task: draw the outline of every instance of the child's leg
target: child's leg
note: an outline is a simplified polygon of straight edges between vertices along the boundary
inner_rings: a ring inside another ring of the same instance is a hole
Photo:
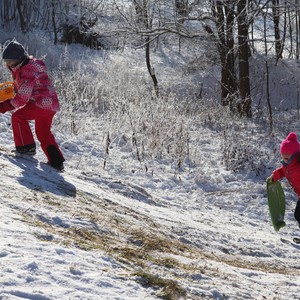
[[[36,135],[41,144],[42,149],[47,157],[50,164],[55,167],[61,167],[64,160],[64,158],[59,148],[51,131],[52,120],[55,114],[55,112],[43,109],[38,107],[32,102],[28,102],[24,107],[20,109],[13,113],[12,118],[12,124],[15,143],[17,148],[23,146],[34,144],[34,139],[28,121],[31,120],[35,120],[35,127]]]
[[[12,114],[12,123],[13,135],[16,148],[16,149],[31,146],[35,146],[35,142],[33,136],[29,123],[30,118],[28,118],[28,108],[25,106]]]
[[[299,225],[300,228],[300,199],[298,199],[295,210],[294,215],[295,218]]]
[[[48,160],[49,163],[54,166],[59,166],[63,163],[64,159],[63,155],[60,150],[51,131],[51,126],[53,118],[55,114],[55,113],[50,111],[48,112],[43,111],[43,116],[35,118],[35,129],[36,135],[46,156],[47,156]]]

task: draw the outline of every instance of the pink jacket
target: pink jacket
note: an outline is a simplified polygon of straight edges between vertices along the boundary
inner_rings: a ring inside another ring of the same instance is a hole
[[[9,68],[12,74],[16,95],[10,102],[16,109],[23,106],[29,101],[33,101],[37,107],[47,110],[55,111],[59,111],[60,107],[56,91],[49,78],[46,72],[46,67],[43,61],[32,57],[30,57],[27,63],[22,63],[14,67]]]
[[[299,154],[296,154],[294,158],[292,160],[288,165],[283,164],[282,167],[279,168],[274,171],[273,172],[273,180],[276,181],[284,177],[286,177],[290,184],[293,188],[299,199],[300,201],[300,163],[299,158],[300,158]]]

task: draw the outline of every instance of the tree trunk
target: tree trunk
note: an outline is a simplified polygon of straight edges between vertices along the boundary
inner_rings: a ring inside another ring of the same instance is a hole
[[[135,9],[136,14],[138,23],[139,23],[147,29],[151,29],[152,25],[152,21],[149,17],[147,5],[147,0],[143,0],[139,1],[135,0],[133,2]],[[157,97],[159,95],[158,86],[158,81],[154,71],[154,69],[151,64],[150,50],[150,37],[146,35],[145,42],[145,52],[147,69],[153,82],[154,88]]]
[[[54,45],[57,45],[58,39],[58,35],[56,25],[56,5],[55,0],[52,0],[51,4],[52,8],[52,21],[53,25],[54,39]]]
[[[238,50],[239,58],[239,87],[241,102],[240,100],[238,110],[240,114],[248,117],[252,117],[251,106],[250,86],[249,73],[249,63],[248,56],[249,58],[248,35],[248,31],[247,18],[246,10],[247,0],[238,0],[238,40],[239,48],[238,46],[239,52]]]
[[[279,15],[280,11],[279,10],[279,0],[272,0],[272,9],[274,28],[275,44],[275,48],[277,60],[281,58],[282,58],[282,43],[280,35],[279,20],[280,22]]]
[[[158,81],[154,71],[154,67],[153,69],[151,65],[150,50],[150,39],[148,36],[146,39],[146,62],[147,68],[154,85],[154,89],[157,97],[158,95],[159,97],[158,85]]]
[[[20,20],[20,24],[21,30],[24,34],[26,31],[26,26],[24,16],[22,10],[22,0],[17,0],[16,2],[17,10],[19,14]]]
[[[237,90],[235,70],[234,65],[234,40],[233,36],[234,16],[234,2],[230,0],[225,1],[217,1],[215,6],[213,9],[213,13],[216,19],[216,23],[218,31],[218,48],[220,56],[221,66],[221,104],[225,106],[230,104],[233,100],[234,94],[235,96]]]

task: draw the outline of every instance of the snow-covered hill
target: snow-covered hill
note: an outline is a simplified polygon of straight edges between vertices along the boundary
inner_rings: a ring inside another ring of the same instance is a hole
[[[13,148],[8,131],[3,130],[4,124],[9,123],[5,116],[2,120],[2,136],[0,154],[1,205],[0,234],[1,238],[0,261],[0,299],[9,299],[181,299],[299,299],[300,269],[298,264],[300,247],[289,242],[298,231],[292,213],[295,203],[288,200],[286,227],[276,235],[270,223],[264,182],[254,178],[243,182],[241,176],[225,170],[221,162],[221,154],[215,151],[217,143],[209,144],[208,140],[217,141],[216,133],[208,129],[202,134],[201,153],[206,158],[210,153],[210,159],[203,160],[202,173],[196,178],[191,174],[172,175],[164,170],[153,175],[139,171],[132,172],[120,171],[125,158],[116,155],[109,171],[86,163],[82,169],[77,166],[81,156],[75,152],[71,156],[70,149],[64,149],[67,153],[66,171],[59,174],[43,163],[43,154],[39,150],[35,158],[14,158],[9,151]],[[135,163],[128,154],[126,164]]]
[[[13,146],[9,112],[0,117],[0,271],[0,299],[63,300],[125,300],[158,299],[271,300],[299,299],[300,275],[299,257],[300,246],[291,243],[292,238],[300,233],[293,216],[296,198],[290,187],[284,185],[287,198],[286,221],[287,226],[276,233],[272,227],[267,206],[265,179],[279,161],[278,144],[290,130],[299,133],[299,61],[279,61],[277,66],[270,62],[270,97],[273,110],[273,133],[268,137],[267,102],[265,82],[265,61],[251,61],[254,120],[239,120],[227,114],[224,108],[218,108],[219,90],[219,72],[216,65],[204,65],[197,45],[189,48],[189,56],[168,44],[150,54],[163,92],[167,95],[175,91],[182,96],[179,103],[170,96],[158,103],[151,103],[148,88],[152,86],[145,64],[145,50],[125,49],[121,52],[96,52],[77,45],[57,46],[36,31],[31,36],[20,35],[32,54],[43,55],[58,88],[63,110],[54,118],[53,131],[66,158],[65,173],[57,173],[44,163],[45,157],[39,147],[35,158],[15,158],[11,153]],[[155,131],[147,147],[159,145],[157,153],[147,153],[151,159],[145,163],[138,160],[129,145],[133,129],[139,132],[144,125],[148,129],[140,139],[147,142],[147,132],[160,127],[161,132]],[[179,141],[186,127],[181,144],[188,145],[188,157],[182,157],[182,169],[174,167],[176,157],[155,159],[166,132],[172,146]],[[109,116],[98,113],[96,121],[91,119],[95,110],[110,107]],[[225,168],[224,159],[226,149],[232,168]],[[103,145],[108,131],[113,140],[110,145]],[[3,42],[12,35],[11,31],[2,34]],[[3,68],[1,75],[3,80],[10,78]],[[127,114],[117,114],[127,108]],[[180,114],[185,109],[187,115]]]

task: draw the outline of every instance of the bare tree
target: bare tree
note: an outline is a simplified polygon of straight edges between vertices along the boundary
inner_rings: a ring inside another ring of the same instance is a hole
[[[82,1],[78,0],[64,0],[66,1],[53,0],[49,1],[45,0],[0,0],[0,18],[2,27],[8,29],[19,29],[24,34],[29,31],[37,28],[48,31],[49,33],[54,35],[54,43],[58,43],[58,35],[61,24],[66,18],[70,7],[82,6]]]
[[[148,1],[146,0],[133,0],[133,3],[135,8],[137,19],[138,24],[142,25],[143,27],[146,31],[150,31],[152,28],[152,24],[153,20],[150,14],[149,10]],[[146,63],[147,69],[151,78],[152,79],[156,95],[158,96],[159,92],[158,87],[158,82],[153,66],[152,68],[151,60],[150,49],[151,40],[149,35],[145,35],[145,51]]]
[[[272,13],[274,28],[275,45],[275,49],[277,58],[278,59],[282,58],[282,43],[280,35],[280,15],[279,0],[272,0]]]
[[[241,99],[240,104],[237,109],[240,114],[248,117],[252,117],[251,104],[250,86],[249,71],[249,62],[248,58],[250,54],[248,42],[248,29],[246,7],[247,9],[247,0],[239,0],[237,6],[238,18],[237,16],[238,26],[238,43],[239,65],[239,90]]]
[[[16,0],[16,5],[20,20],[20,24],[21,30],[24,34],[26,31],[26,24],[25,19],[23,13],[23,5],[22,0]]]
[[[219,52],[221,64],[221,102],[223,105],[227,105],[231,103],[236,95],[237,91],[237,87],[235,69],[234,36],[233,32],[234,28],[235,12],[234,14],[235,6],[235,0],[227,0],[225,1],[220,0],[212,2],[212,15],[214,16],[217,33],[215,34],[211,28],[207,26],[205,26],[206,31],[211,35],[213,34],[218,37],[214,39],[216,40]]]
[[[137,47],[143,47],[145,51],[146,66],[152,80],[156,94],[159,95],[158,80],[151,59],[151,51],[154,45],[165,36],[177,36],[180,40],[203,36],[203,30],[198,26],[190,26],[191,22],[198,22],[198,25],[202,24],[205,31],[215,44],[218,50],[221,72],[220,96],[222,105],[229,106],[231,110],[244,116],[251,117],[251,101],[249,67],[250,46],[254,49],[256,44],[254,34],[250,44],[249,35],[249,26],[256,21],[258,15],[263,16],[265,23],[265,31],[261,35],[260,45],[265,45],[265,55],[275,54],[278,60],[287,52],[285,41],[289,47],[290,55],[299,58],[299,10],[299,0],[283,2],[279,0],[268,0],[263,2],[251,0],[216,0],[196,1],[192,2],[187,0],[158,0],[154,1],[146,0],[132,0],[132,6],[128,6],[128,2],[121,8],[121,1],[113,2],[119,13],[120,28],[124,35],[132,37],[132,42]],[[43,0],[1,0],[0,5],[0,16],[1,26],[11,29],[19,28],[24,33],[34,28],[40,28],[48,31],[52,35],[55,45],[58,41],[73,42],[76,34],[86,45],[95,45],[98,50],[97,32],[92,31],[90,27],[96,28],[94,20],[98,21],[97,17],[91,18],[84,13],[84,6],[87,2],[80,0],[51,1]],[[74,30],[73,20],[69,19],[70,11],[78,15],[78,31]],[[273,36],[267,35],[266,29],[269,24],[273,24]],[[92,5],[97,6],[101,3],[106,1],[102,0]]]

